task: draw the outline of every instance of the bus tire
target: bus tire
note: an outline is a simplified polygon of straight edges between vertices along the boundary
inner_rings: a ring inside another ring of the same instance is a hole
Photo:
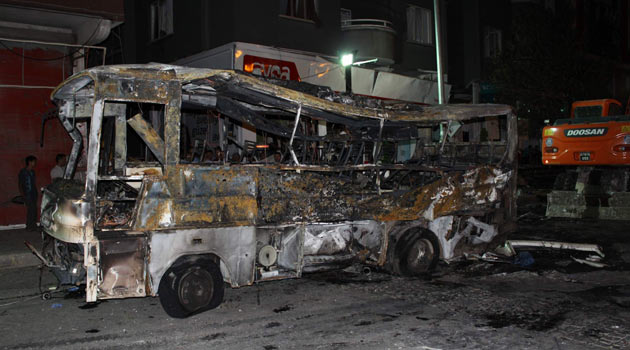
[[[440,255],[439,239],[432,232],[425,230],[410,232],[402,236],[395,246],[394,258],[393,262],[394,264],[393,268],[395,273],[404,276],[415,277],[428,275],[436,268]]]
[[[176,318],[185,318],[201,312],[216,308],[223,301],[224,290],[223,277],[217,264],[209,260],[198,260],[194,262],[186,262],[175,265],[168,269],[160,282],[158,292],[161,304],[166,313],[170,316]]]

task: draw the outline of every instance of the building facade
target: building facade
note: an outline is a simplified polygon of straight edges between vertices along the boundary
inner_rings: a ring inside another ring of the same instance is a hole
[[[433,0],[392,1],[318,0],[285,0],[262,3],[258,1],[242,0],[225,2],[154,0],[140,0],[125,2],[125,12],[128,20],[123,29],[125,41],[123,45],[126,62],[146,63],[151,61],[167,63],[232,42],[241,42],[311,52],[328,56],[339,56],[348,52],[354,53],[357,58],[380,58],[374,66],[412,76],[416,76],[426,71],[436,71],[436,65]],[[443,28],[443,38],[446,43],[446,24],[444,19]],[[447,60],[448,54],[444,44],[443,60]]]
[[[498,87],[490,85],[494,61],[508,45],[522,45],[512,35],[515,22],[526,13],[538,12],[542,16],[547,16],[549,20],[566,22],[573,36],[568,39],[579,48],[575,53],[590,59],[594,70],[599,70],[605,87],[593,92],[584,98],[606,98],[613,97],[625,101],[630,93],[630,20],[630,1],[626,0],[619,1],[597,0],[590,1],[578,0],[449,0],[446,5],[448,16],[449,83],[453,84],[453,93],[454,101],[463,102],[473,101],[473,85],[477,82],[479,102],[494,102]],[[557,33],[549,32],[547,37],[540,37],[541,46]],[[533,70],[530,74],[542,74]],[[585,80],[583,84],[593,84]]]

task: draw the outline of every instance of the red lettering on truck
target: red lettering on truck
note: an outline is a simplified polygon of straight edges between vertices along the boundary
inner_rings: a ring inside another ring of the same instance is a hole
[[[243,56],[243,70],[253,74],[276,79],[301,81],[296,65],[292,62],[274,59],[248,55]]]

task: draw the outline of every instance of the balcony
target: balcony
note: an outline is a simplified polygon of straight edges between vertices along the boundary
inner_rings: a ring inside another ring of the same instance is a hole
[[[379,59],[373,64],[385,66],[390,65],[394,63],[394,49],[396,32],[391,22],[385,20],[373,19],[352,19],[342,21],[341,25],[342,35],[342,50],[346,52],[355,52],[355,61],[369,60],[375,58]]]

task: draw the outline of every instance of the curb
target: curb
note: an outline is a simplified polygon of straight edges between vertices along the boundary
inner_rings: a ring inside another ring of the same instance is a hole
[[[40,260],[31,253],[29,252],[22,253],[18,253],[4,254],[0,255],[0,269],[8,269],[25,267],[38,266],[41,264]]]

